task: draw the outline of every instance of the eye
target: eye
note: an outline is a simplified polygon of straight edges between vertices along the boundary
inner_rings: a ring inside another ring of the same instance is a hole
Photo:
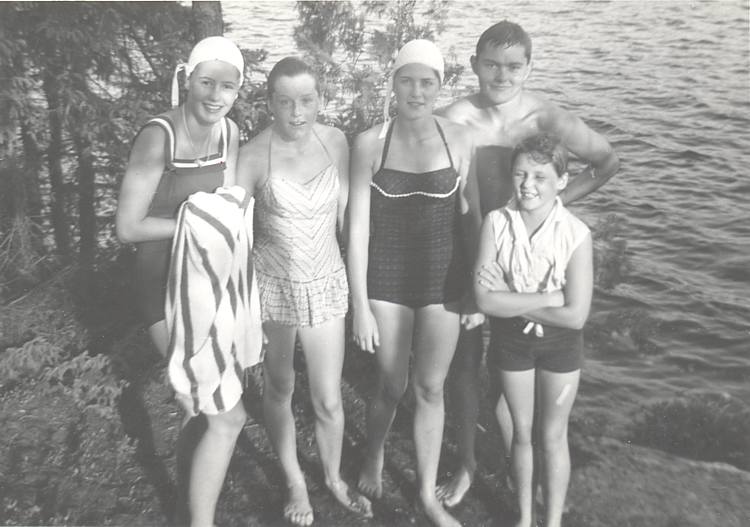
[[[312,97],[303,97],[301,101],[304,106],[308,107],[313,105],[315,101],[316,100]]]

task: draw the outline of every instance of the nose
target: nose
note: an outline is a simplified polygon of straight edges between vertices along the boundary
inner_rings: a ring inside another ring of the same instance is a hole
[[[417,98],[422,96],[423,92],[423,88],[419,82],[413,82],[411,85],[411,94],[412,96]]]
[[[294,117],[301,115],[300,106],[300,105],[295,102],[293,102],[291,106],[291,115]]]
[[[220,85],[216,84],[211,90],[210,95],[211,100],[213,101],[217,101],[220,99],[221,91],[222,89]]]

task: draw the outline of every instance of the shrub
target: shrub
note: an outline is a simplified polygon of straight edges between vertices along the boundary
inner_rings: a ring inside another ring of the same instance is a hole
[[[750,406],[731,396],[718,394],[706,394],[658,402],[647,407],[645,413],[633,427],[632,441],[696,460],[726,462],[744,470],[750,470]]]

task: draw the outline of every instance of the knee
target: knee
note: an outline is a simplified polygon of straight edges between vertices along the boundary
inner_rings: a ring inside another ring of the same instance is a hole
[[[236,407],[229,411],[215,416],[210,416],[208,420],[208,427],[211,432],[233,439],[240,433],[246,421],[247,416],[241,401]]]
[[[513,427],[513,443],[518,445],[527,446],[531,445],[533,440],[532,423],[531,421],[519,420],[514,420]]]
[[[335,393],[322,397],[313,399],[313,406],[316,416],[321,420],[330,421],[335,420],[343,416],[343,406],[340,394]]]
[[[282,402],[291,400],[293,394],[295,383],[294,375],[286,376],[270,375],[266,373],[264,376],[264,399],[276,402]]]
[[[382,378],[379,384],[379,395],[386,403],[395,406],[401,399],[405,393],[408,384],[408,380],[405,376],[404,378]]]
[[[567,426],[557,426],[555,427],[546,427],[542,432],[542,444],[545,451],[557,451],[565,446],[567,442]]]
[[[416,399],[430,405],[440,404],[443,402],[444,392],[444,381],[421,381],[417,380],[414,384],[414,390]]]

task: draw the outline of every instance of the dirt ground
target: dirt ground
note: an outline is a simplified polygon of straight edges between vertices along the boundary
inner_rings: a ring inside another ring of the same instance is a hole
[[[5,307],[0,315],[0,398],[0,525],[90,525],[167,526],[175,507],[175,445],[179,423],[178,409],[165,382],[163,364],[150,349],[145,332],[127,317],[112,316],[120,307],[100,304],[92,315],[82,316],[64,289],[52,289]],[[742,527],[750,525],[750,474],[727,464],[693,461],[595,433],[580,414],[571,424],[572,474],[564,523],[566,527]],[[338,506],[325,488],[315,446],[304,364],[300,364],[294,406],[298,429],[298,448],[316,517],[314,525],[334,527],[400,527],[428,525],[426,518],[415,509],[415,466],[411,427],[411,400],[407,396],[399,411],[387,444],[383,499],[374,504],[374,519],[362,520]],[[263,429],[260,406],[260,378],[257,370],[245,398],[249,418],[241,435],[223,488],[216,520],[218,526],[280,526],[283,495],[282,476]],[[466,527],[510,527],[515,519],[512,494],[507,487],[498,434],[486,401],[481,411],[478,450],[479,467],[474,486],[454,514]],[[364,441],[364,410],[373,370],[372,357],[348,349],[342,386],[347,417],[342,472],[348,481],[355,482]],[[449,414],[439,477],[444,480],[456,465],[454,432]],[[84,347],[94,358],[81,359]],[[485,394],[488,380],[482,379]]]

